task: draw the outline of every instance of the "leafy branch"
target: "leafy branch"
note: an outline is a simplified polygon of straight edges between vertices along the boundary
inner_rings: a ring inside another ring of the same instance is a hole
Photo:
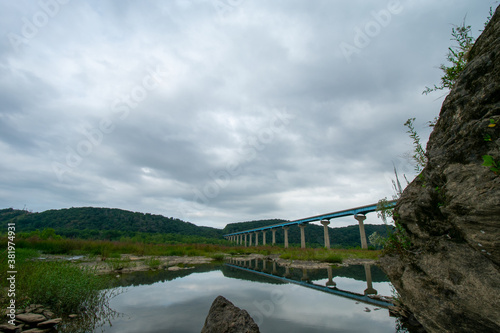
[[[454,25],[451,32],[452,37],[450,40],[454,41],[456,44],[448,48],[448,53],[446,58],[451,64],[448,66],[442,64],[438,67],[443,71],[444,75],[442,76],[440,85],[435,85],[431,88],[426,86],[426,89],[421,94],[428,94],[435,91],[447,89],[451,90],[454,86],[459,76],[464,69],[469,59],[468,58],[469,52],[475,42],[475,39],[472,35],[470,25],[466,25],[465,18],[460,26]],[[493,10],[490,6],[489,15],[484,24],[485,28],[493,16]]]
[[[413,123],[416,118],[409,118],[404,125],[408,128],[407,132],[413,140],[414,149],[414,153],[412,156],[412,158],[415,163],[415,171],[419,173],[423,170],[427,163],[427,157],[424,149],[420,141],[420,138],[414,127]]]

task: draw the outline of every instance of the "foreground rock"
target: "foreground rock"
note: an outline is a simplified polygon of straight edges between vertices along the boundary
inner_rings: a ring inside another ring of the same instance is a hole
[[[399,216],[399,221],[407,232],[411,241],[411,247],[380,259],[380,263],[401,296],[402,301],[429,332],[500,332],[500,202],[500,176],[482,164],[484,155],[492,156],[496,162],[500,163],[500,6],[491,21],[470,52],[468,64],[456,85],[444,101],[439,119],[427,144],[428,164],[420,176],[407,187],[398,203],[395,211]]]
[[[214,301],[210,309],[201,333],[259,333],[259,328],[247,312],[247,311],[240,309],[232,304],[232,303],[222,296],[218,296]]]
[[[51,318],[55,315],[49,309],[45,309],[43,305],[36,304],[32,304],[24,309],[17,309],[14,321],[15,325],[11,324],[13,318],[10,318],[9,313],[11,312],[6,312],[7,317],[11,322],[11,323],[7,322],[0,324],[0,332],[11,333],[18,333],[22,332],[31,333],[44,333],[53,332],[53,328],[62,322],[62,318]]]

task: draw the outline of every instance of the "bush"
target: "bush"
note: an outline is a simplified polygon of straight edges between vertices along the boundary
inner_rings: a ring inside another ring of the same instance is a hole
[[[342,263],[343,259],[341,255],[333,253],[333,254],[328,255],[327,257],[323,259],[325,262],[332,263]]]
[[[153,257],[148,258],[150,259],[145,260],[145,264],[151,268],[152,269],[158,269],[161,264],[161,260],[158,260],[160,259]]]
[[[19,285],[21,289],[21,294],[25,295],[30,303],[44,304],[57,312],[64,313],[68,313],[79,312],[85,309],[91,311],[102,304],[104,295],[100,290],[105,287],[105,281],[104,277],[96,275],[92,269],[78,267],[68,262],[59,262],[32,262],[23,266],[20,270],[20,280]]]
[[[224,261],[225,257],[225,255],[223,254],[213,254],[211,257],[216,261],[220,261],[218,262]]]

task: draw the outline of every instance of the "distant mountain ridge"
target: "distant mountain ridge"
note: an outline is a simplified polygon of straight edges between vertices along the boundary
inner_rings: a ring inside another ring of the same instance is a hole
[[[1,230],[7,230],[7,223],[16,221],[16,232],[28,232],[50,228],[54,229],[56,233],[71,238],[85,238],[118,240],[124,237],[133,237],[137,235],[149,235],[153,237],[159,234],[168,234],[172,240],[177,236],[184,236],[222,240],[225,234],[286,222],[286,220],[274,219],[232,223],[226,225],[224,229],[201,226],[175,218],[146,213],[133,212],[114,208],[78,207],[80,208],[53,209],[38,213],[31,213],[25,210],[17,210],[12,208],[0,209],[0,224]],[[360,246],[359,231],[358,225],[339,228],[330,228],[329,232],[332,246],[343,247],[353,247]],[[323,246],[323,226],[309,224],[306,228],[306,240],[310,245]],[[376,231],[382,235],[386,235],[387,229],[385,225],[365,225],[367,236]],[[300,244],[300,235],[299,228],[291,227],[289,231],[289,243],[294,244]],[[283,243],[283,231],[280,227],[276,232],[276,240],[279,245]],[[271,232],[267,232],[267,244],[271,244]],[[262,234],[259,234],[259,243],[262,244]]]

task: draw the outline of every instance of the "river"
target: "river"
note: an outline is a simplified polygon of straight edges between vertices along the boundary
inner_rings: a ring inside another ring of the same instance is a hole
[[[137,272],[114,277],[118,295],[111,299],[110,306],[118,314],[93,332],[121,333],[184,332],[200,332],[213,300],[220,294],[237,306],[248,311],[263,333],[285,332],[289,333],[300,332],[316,333],[329,332],[405,332],[398,329],[399,324],[396,318],[390,316],[388,310],[382,306],[364,302],[366,293],[375,293],[388,296],[392,295],[392,287],[384,273],[376,266],[353,266],[332,268],[329,272],[325,269],[287,269],[256,261],[247,263],[214,264],[198,266],[194,268],[176,271]],[[329,292],[346,293],[347,297]],[[359,299],[349,298],[351,294]],[[367,282],[367,276],[373,280]]]

